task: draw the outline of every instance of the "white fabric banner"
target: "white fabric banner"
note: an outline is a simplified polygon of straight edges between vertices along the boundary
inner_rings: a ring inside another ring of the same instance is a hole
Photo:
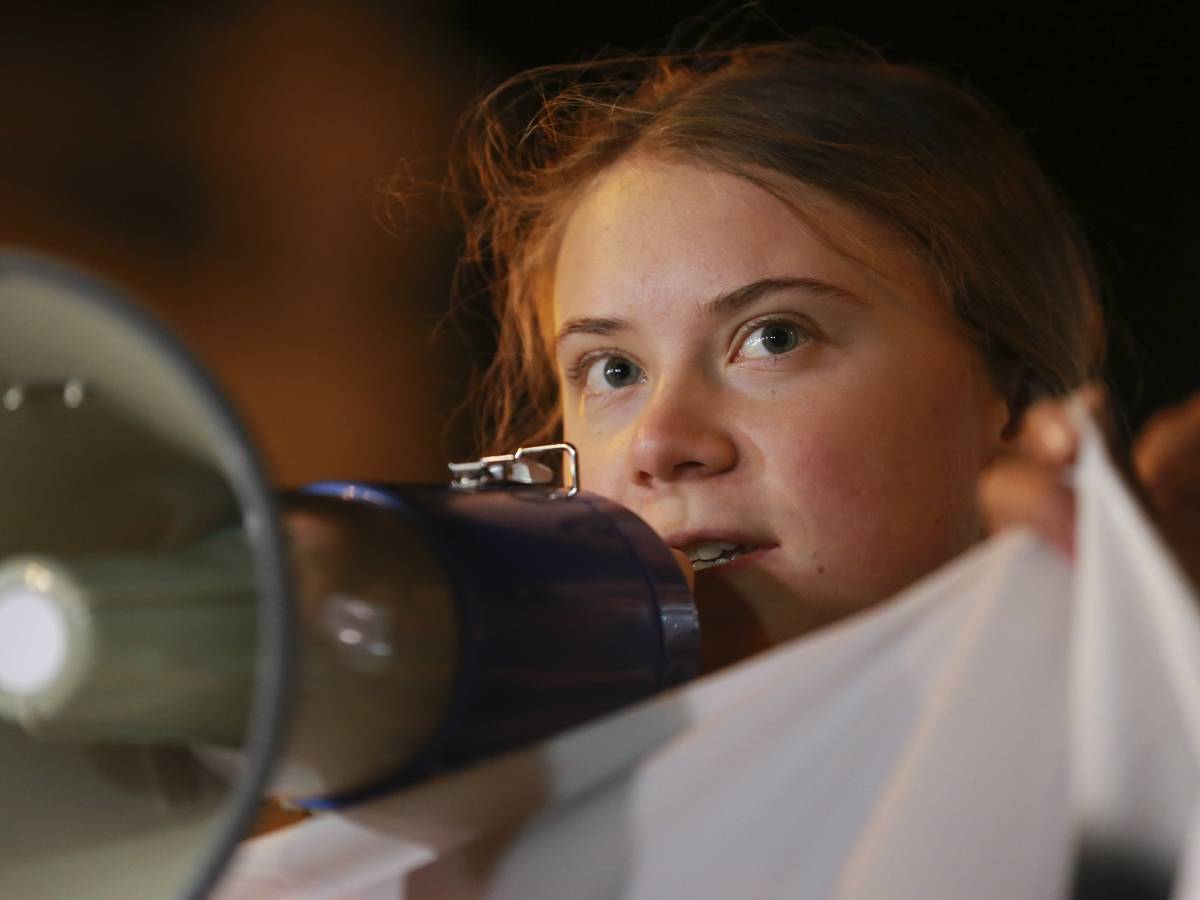
[[[1188,584],[1116,474],[1089,425],[1076,472],[1079,550],[1073,567],[1026,531],[1002,533],[899,595],[894,601],[626,711],[529,748],[338,815],[327,815],[245,843],[217,894],[223,900],[491,898],[495,900],[719,900],[761,898],[1045,900],[1067,896],[1080,835],[1179,868],[1175,900],[1200,900],[1200,614]]]

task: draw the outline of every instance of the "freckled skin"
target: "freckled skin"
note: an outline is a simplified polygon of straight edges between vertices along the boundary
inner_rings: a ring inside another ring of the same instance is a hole
[[[629,325],[617,334],[570,334],[558,348],[560,374],[591,352],[634,361],[643,375],[637,383],[612,388],[596,368],[582,385],[562,378],[565,438],[578,446],[586,487],[630,507],[664,535],[690,530],[751,532],[778,545],[753,566],[728,572],[716,567],[698,573],[697,588],[707,632],[720,631],[723,646],[708,653],[714,666],[873,605],[974,543],[982,533],[974,492],[979,471],[1001,450],[1008,411],[978,352],[960,335],[917,260],[886,229],[797,184],[789,191],[805,220],[775,196],[745,179],[678,162],[637,158],[622,162],[596,180],[567,221],[554,275],[554,327],[583,316],[624,319]],[[721,293],[765,277],[805,277],[832,284],[867,301],[857,304],[781,292],[720,318],[705,317],[700,305]],[[774,314],[796,317],[811,336],[787,353],[748,355],[744,328]],[[820,222],[819,235],[804,220]]]

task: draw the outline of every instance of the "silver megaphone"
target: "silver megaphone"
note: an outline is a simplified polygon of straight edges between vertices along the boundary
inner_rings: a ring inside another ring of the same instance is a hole
[[[0,806],[8,823],[0,838],[2,894],[18,898],[201,897],[208,893],[268,794],[314,810],[348,806],[557,732],[640,700],[699,673],[699,626],[688,586],[668,548],[630,510],[579,489],[577,460],[569,444],[538,447],[452,466],[448,485],[325,482],[285,494],[273,491],[246,432],[208,375],[162,328],[108,287],[49,260],[0,253]]]

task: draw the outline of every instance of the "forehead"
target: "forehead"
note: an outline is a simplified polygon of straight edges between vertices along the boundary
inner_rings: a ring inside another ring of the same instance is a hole
[[[780,185],[781,196],[741,176],[691,163],[636,157],[613,166],[593,181],[565,222],[554,272],[553,297],[555,325],[579,315],[669,309],[688,298],[698,303],[721,292],[764,277],[801,275],[821,279],[870,297],[902,304],[938,307],[921,262],[888,228],[857,214],[817,190],[794,182]]]

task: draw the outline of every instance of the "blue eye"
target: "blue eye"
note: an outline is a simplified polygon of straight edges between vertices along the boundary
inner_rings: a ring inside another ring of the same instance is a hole
[[[612,357],[605,361],[604,372],[604,377],[607,382],[614,387],[624,387],[636,383],[641,373],[640,369],[629,360],[619,357]]]
[[[639,383],[644,379],[644,374],[640,367],[627,358],[615,355],[598,358],[592,361],[587,370],[585,388],[589,392],[598,393],[631,386]]]
[[[739,353],[741,358],[766,358],[773,355],[780,355],[795,349],[798,345],[809,338],[806,334],[802,336],[798,328],[786,322],[769,322],[755,329],[744,341]]]

